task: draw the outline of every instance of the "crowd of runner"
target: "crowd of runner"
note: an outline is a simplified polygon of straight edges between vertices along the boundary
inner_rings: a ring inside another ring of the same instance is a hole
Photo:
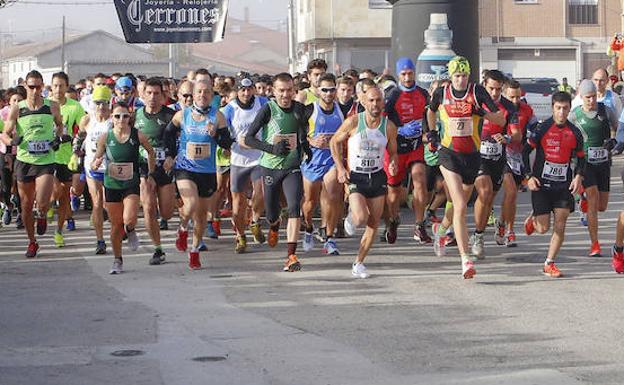
[[[64,232],[77,228],[72,216],[84,201],[96,239],[95,254],[108,254],[103,222],[110,221],[109,243],[114,258],[110,274],[123,272],[122,243],[136,251],[140,243],[136,228],[140,211],[154,251],[149,265],[161,265],[166,257],[160,234],[176,214],[179,218],[175,248],[188,253],[189,268],[201,269],[200,252],[208,250],[203,237],[219,238],[222,218],[231,218],[236,253],[246,252],[249,232],[254,242],[274,248],[279,244],[282,222],[286,222],[284,271],[293,272],[302,269],[297,250],[300,234],[304,253],[314,253],[317,241],[326,255],[339,255],[338,238],[355,235],[360,227],[364,228],[352,271],[354,278],[369,277],[364,261],[378,235],[379,223],[385,221],[380,242],[397,243],[401,204],[407,203],[414,215],[413,240],[400,240],[430,246],[437,257],[446,255],[448,247],[457,245],[463,279],[475,277],[477,260],[485,258],[485,229],[494,226],[496,245],[515,248],[516,203],[518,191],[530,189],[533,212],[524,221],[524,233],[546,233],[552,225],[552,235],[542,271],[550,277],[562,276],[554,261],[563,242],[566,222],[578,203],[589,232],[590,256],[602,256],[598,235],[598,213],[607,210],[612,153],[622,153],[624,141],[617,142],[618,132],[624,133],[621,97],[608,87],[608,73],[600,68],[573,91],[563,89],[552,94],[552,117],[539,122],[524,99],[521,85],[498,70],[484,70],[480,84],[470,82],[471,65],[460,55],[448,63],[449,80],[435,80],[427,90],[415,84],[415,65],[408,57],[397,60],[395,75],[350,70],[338,76],[327,72],[327,64],[321,59],[312,60],[303,74],[252,75],[243,71],[235,77],[218,76],[204,69],[192,71],[179,81],[163,78],[101,73],[71,85],[67,74],[58,71],[46,85],[41,74],[33,69],[18,86],[4,91],[1,111],[0,166],[2,223],[25,229],[28,240],[26,258],[38,256],[37,236],[43,236],[56,215],[54,242],[57,247],[65,246]],[[619,215],[615,243],[611,250],[613,269],[624,274],[624,214]],[[494,199],[500,190],[503,194],[499,218],[494,218]],[[474,206],[474,231],[469,232],[466,220],[469,206]],[[313,219],[319,209],[320,221]]]

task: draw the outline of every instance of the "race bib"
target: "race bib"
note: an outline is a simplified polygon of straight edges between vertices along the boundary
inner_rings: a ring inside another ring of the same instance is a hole
[[[134,176],[134,172],[133,163],[129,162],[120,162],[118,163],[109,163],[108,168],[108,175],[112,178],[116,180],[123,181],[127,181],[132,180]]]
[[[480,147],[480,153],[483,158],[495,160],[500,158],[502,155],[502,150],[503,148],[501,143],[495,142],[482,141]]]
[[[39,155],[44,154],[49,152],[50,148],[49,142],[47,141],[29,141],[28,144],[28,151],[30,154]]]
[[[470,116],[465,118],[449,118],[448,125],[448,131],[450,136],[455,137],[464,137],[471,136],[473,132],[473,120]]]
[[[588,150],[588,162],[593,164],[606,162],[608,159],[608,152],[605,148],[601,147],[589,147]]]
[[[357,156],[357,166],[355,171],[362,172],[373,172],[379,170],[381,167],[381,158],[379,149],[377,144],[373,141],[365,140],[360,141],[360,150]]]
[[[156,147],[158,148],[154,148],[155,154],[155,159],[157,162],[161,162],[165,160],[166,156],[165,154],[165,150],[162,148]]]
[[[292,133],[290,134],[275,134],[273,137],[273,144],[276,144],[284,140],[287,140],[289,144],[289,147],[291,151],[297,148],[297,135],[296,133]]]
[[[512,155],[508,153],[507,156],[507,163],[513,174],[518,175],[522,175],[522,160],[520,155]]]
[[[542,178],[550,181],[557,182],[565,182],[567,178],[567,173],[569,165],[568,164],[552,163],[554,162],[545,161],[543,168],[542,174]]]
[[[186,154],[188,159],[193,160],[201,160],[209,158],[211,154],[211,147],[210,143],[204,143],[188,142],[186,146]]]

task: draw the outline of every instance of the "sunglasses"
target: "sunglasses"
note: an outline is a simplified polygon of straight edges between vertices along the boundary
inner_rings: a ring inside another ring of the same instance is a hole
[[[332,93],[336,91],[336,88],[334,87],[330,87],[332,88],[321,88],[320,91],[324,93]]]
[[[122,113],[124,114],[113,114],[113,118],[116,119],[120,120],[121,119],[126,119],[130,118],[131,115],[127,113]]]
[[[93,102],[96,106],[100,106],[109,104],[109,102],[104,100],[98,100]]]
[[[186,99],[187,98],[192,98],[192,94],[182,94],[182,97]]]
[[[27,85],[28,88],[32,90],[37,90],[42,88],[42,86],[40,85]]]

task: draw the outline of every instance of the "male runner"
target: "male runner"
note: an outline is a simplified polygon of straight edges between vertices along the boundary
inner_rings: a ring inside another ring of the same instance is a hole
[[[319,89],[320,85],[319,81],[322,75],[326,73],[327,69],[327,63],[322,59],[314,59],[308,63],[307,69],[308,79],[311,86],[299,92],[296,97],[296,101],[303,103],[304,105],[308,105],[313,103],[319,99],[320,95]]]
[[[15,165],[15,177],[17,181],[21,204],[22,217],[29,240],[26,257],[31,258],[35,257],[39,248],[35,235],[34,223],[36,218],[37,226],[37,234],[42,235],[46,232],[47,224],[45,216],[50,200],[54,185],[53,177],[55,160],[54,149],[58,148],[63,130],[62,118],[58,104],[42,97],[41,92],[43,88],[43,77],[38,71],[34,70],[28,73],[25,81],[27,92],[27,98],[16,105],[11,106],[2,137],[6,145],[12,144],[17,146],[17,153]],[[33,207],[36,200],[36,210],[33,218]]]
[[[534,231],[544,235],[550,228],[551,211],[554,215],[553,232],[543,270],[545,275],[555,278],[562,276],[560,271],[555,264],[555,259],[563,242],[566,223],[569,214],[574,211],[574,201],[573,194],[577,194],[582,185],[585,162],[583,135],[579,129],[567,120],[571,105],[571,96],[564,92],[556,92],[552,97],[552,104],[553,116],[538,125],[528,138],[523,155],[523,160],[528,179],[528,186],[531,191],[531,196],[533,211],[525,221],[525,233],[530,236]],[[529,161],[529,154],[534,148],[536,152],[535,162],[532,168]],[[576,156],[576,168],[572,170],[573,160]]]
[[[397,160],[397,128],[389,119],[382,115],[384,104],[383,95],[380,89],[375,87],[367,90],[363,103],[366,111],[346,119],[330,142],[331,151],[336,167],[339,182],[348,184],[350,210],[346,220],[355,226],[366,225],[366,229],[362,237],[356,259],[352,266],[352,275],[356,278],[365,278],[369,277],[364,261],[374,241],[382,212],[383,212],[387,187],[387,175],[383,165],[384,153],[389,155],[388,173],[392,176],[396,175],[398,171]],[[342,148],[346,144],[348,148],[348,158],[349,172],[343,165],[343,153]]]
[[[148,174],[147,169],[147,154],[145,149],[141,148],[140,171],[140,196],[144,214],[145,226],[154,246],[154,252],[149,261],[149,265],[158,265],[165,261],[165,254],[161,246],[160,229],[157,220],[157,210],[162,220],[166,221],[172,217],[175,206],[175,186],[173,182],[173,176],[164,169],[171,170],[174,160],[172,154],[166,156],[164,140],[164,130],[176,112],[164,105],[164,97],[161,79],[151,78],[146,80],[143,95],[145,106],[138,109],[135,115],[135,126],[147,139],[154,150],[156,166],[151,176],[155,183],[147,183]],[[163,163],[167,163],[166,168]]]
[[[358,113],[357,108],[358,108],[358,104],[354,98],[355,89],[355,85],[353,80],[349,77],[341,77],[337,79],[336,84],[337,90],[336,94],[336,98],[342,112],[343,116],[349,117]]]
[[[176,111],[181,110],[186,107],[191,107],[193,101],[192,96],[193,83],[190,81],[184,81],[179,85],[177,94],[178,98],[177,102],[169,107]]]
[[[296,255],[297,242],[299,236],[301,203],[303,187],[300,166],[303,152],[309,160],[312,156],[307,139],[307,124],[304,114],[304,106],[294,100],[295,93],[293,78],[289,73],[280,73],[274,77],[273,86],[275,99],[263,106],[250,127],[245,138],[245,145],[263,151],[260,161],[263,177],[264,197],[266,217],[270,227],[268,241],[269,247],[275,247],[278,241],[280,222],[280,191],[285,195],[288,211],[287,236],[288,256],[284,264],[283,270],[289,272],[301,270],[301,264]],[[261,140],[256,137],[261,131]]]

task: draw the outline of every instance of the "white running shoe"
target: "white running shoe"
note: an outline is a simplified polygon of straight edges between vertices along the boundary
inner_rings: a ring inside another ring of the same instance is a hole
[[[137,233],[136,228],[135,230],[129,233],[127,233],[127,236],[128,244],[131,250],[135,251],[139,248],[140,242]]]
[[[114,259],[114,261],[111,269],[109,273],[109,274],[113,275],[117,274],[121,274],[123,271],[123,261],[119,259]]]
[[[312,233],[305,232],[304,234],[303,245],[303,251],[308,252],[312,250],[314,246],[314,237]]]
[[[352,267],[352,273],[353,277],[363,279],[370,277],[370,275],[367,271],[366,266],[362,263],[354,263]]]
[[[347,215],[344,220],[344,227],[345,233],[349,236],[354,236],[356,232],[356,228],[352,221],[351,216],[351,212],[350,209]]]
[[[471,247],[472,254],[476,256],[478,260],[479,259],[483,259],[485,258],[484,253],[484,233],[478,234],[476,233],[472,235],[470,239]]]
[[[471,260],[466,258],[462,258],[462,275],[464,279],[472,279],[476,274],[476,270],[474,266],[474,262]]]
[[[440,235],[438,229],[439,231],[439,223],[434,223],[432,230],[434,237],[433,247],[435,255],[439,257],[442,257],[446,255],[446,247],[447,235]]]

